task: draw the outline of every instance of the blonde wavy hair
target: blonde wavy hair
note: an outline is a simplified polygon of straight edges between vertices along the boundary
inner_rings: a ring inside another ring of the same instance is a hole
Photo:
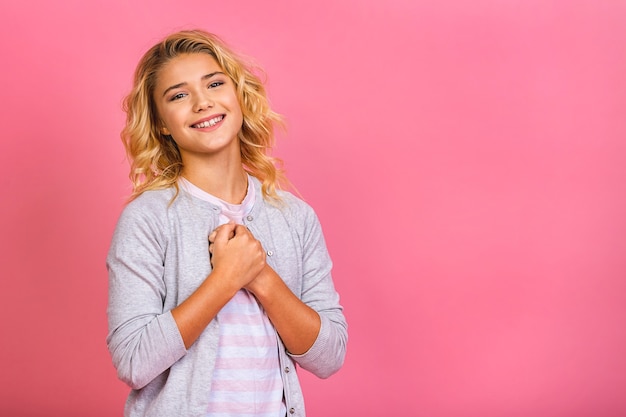
[[[147,51],[136,68],[132,90],[124,100],[123,108],[126,113],[126,123],[121,135],[131,167],[129,176],[133,185],[132,200],[145,191],[175,187],[178,195],[177,181],[180,176],[183,165],[180,153],[176,144],[170,137],[162,134],[159,129],[159,118],[153,96],[159,71],[171,60],[183,54],[204,53],[211,55],[235,84],[236,91],[243,116],[243,125],[238,134],[241,150],[241,156],[244,169],[262,182],[262,192],[265,199],[281,201],[276,191],[284,185],[289,185],[282,169],[282,161],[267,154],[274,144],[274,127],[282,124],[282,117],[271,110],[263,82],[253,71],[260,71],[234,52],[216,35],[200,30],[190,30],[173,33]]]

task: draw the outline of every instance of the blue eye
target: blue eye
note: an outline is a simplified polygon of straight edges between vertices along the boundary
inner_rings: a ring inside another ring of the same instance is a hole
[[[181,92],[176,94],[170,98],[170,101],[173,101],[178,100],[184,97],[185,97],[186,94]]]
[[[222,81],[216,81],[214,82],[209,84],[208,88],[215,88],[220,86],[224,84],[224,82]]]

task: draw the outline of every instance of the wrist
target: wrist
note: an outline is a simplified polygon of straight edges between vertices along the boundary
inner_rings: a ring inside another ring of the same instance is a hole
[[[204,286],[211,291],[216,293],[223,294],[229,299],[233,297],[240,289],[232,279],[228,279],[229,273],[221,269],[215,268],[207,277],[203,283]]]
[[[265,264],[264,268],[260,272],[251,283],[246,286],[246,289],[253,293],[256,297],[260,300],[264,299],[267,295],[271,293],[272,278],[277,277],[277,275],[269,265]]]

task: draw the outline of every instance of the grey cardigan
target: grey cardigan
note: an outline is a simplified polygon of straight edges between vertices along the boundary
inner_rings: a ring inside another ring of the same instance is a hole
[[[211,272],[207,236],[218,224],[219,208],[182,190],[170,205],[175,189],[170,189],[145,192],[125,207],[118,221],[107,258],[109,276],[108,333],[107,344],[119,377],[132,388],[125,407],[125,417],[180,416],[203,416],[206,412],[218,341],[219,323],[214,319],[187,351],[170,311],[188,297]],[[301,355],[290,355],[279,340],[279,354],[288,416],[305,416],[304,402],[294,363],[324,379],[335,372],[343,365],[347,340],[347,326],[331,276],[331,263],[318,219],[311,207],[289,193],[280,192],[284,204],[275,207],[259,197],[244,222],[265,248],[267,261],[281,277],[293,293],[321,315],[321,328],[316,340],[308,352]],[[260,182],[253,178],[257,196],[261,196]]]

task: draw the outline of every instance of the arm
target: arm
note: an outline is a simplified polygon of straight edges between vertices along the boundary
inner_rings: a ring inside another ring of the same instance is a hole
[[[310,349],[318,336],[321,324],[320,318],[318,313],[295,296],[278,275],[270,266],[266,265],[263,271],[245,288],[254,294],[265,310],[288,351],[294,354],[304,354]]]
[[[259,274],[244,287],[254,295],[263,307],[282,340],[288,351],[297,354],[303,354],[313,345],[320,329],[320,319],[318,313],[308,306],[295,296],[276,272],[264,262],[264,266]],[[225,239],[233,235],[227,235],[231,225],[224,225],[219,227],[209,236],[210,250],[214,257],[215,264],[223,259],[215,259],[220,252],[220,246],[225,243],[219,239]],[[239,225],[238,234],[245,238],[246,243],[251,244],[255,242],[261,250],[257,253],[265,259],[265,255],[260,244],[246,227]],[[233,266],[244,259],[240,251],[237,258],[224,260],[226,264]]]
[[[255,279],[244,287],[254,294],[264,308],[288,351],[289,355],[304,368],[321,377],[328,377],[342,366],[344,360],[347,340],[347,327],[337,293],[334,288],[330,272],[332,264],[325,245],[319,221],[310,207],[300,201],[302,205],[297,208],[289,227],[293,231],[297,231],[299,241],[302,246],[301,256],[302,268],[301,286],[298,295],[294,294],[279,275],[268,264]],[[211,234],[208,241],[213,242],[215,234]]]
[[[165,215],[142,206],[128,206],[121,216],[113,238],[107,261],[109,273],[109,303],[107,311],[109,324],[107,344],[120,379],[134,389],[142,388],[184,356],[191,345],[214,316],[236,291],[244,285],[263,268],[264,262],[254,261],[255,257],[250,254],[254,247],[243,240],[244,234],[228,241],[228,234],[234,234],[235,226],[223,229],[226,236],[220,236],[214,259],[214,269],[196,291],[182,303],[170,310],[163,309],[167,294],[164,278],[165,249],[169,243],[164,231],[170,230]],[[238,245],[249,251],[244,257],[250,261],[246,263],[228,261],[241,250]],[[246,265],[255,271],[248,273],[244,271]]]
[[[165,249],[168,243],[167,238],[162,232],[167,229],[165,217],[150,211],[141,203],[127,206],[120,217],[111,244],[107,258],[107,267],[109,275],[109,298],[107,310],[109,333],[107,337],[107,345],[119,378],[134,389],[142,388],[186,354],[186,350],[170,311],[164,311],[163,307],[166,296],[166,288],[164,280],[164,267]]]
[[[296,215],[299,233],[299,238],[302,248],[302,284],[299,296],[302,302],[319,314],[320,322],[319,332],[312,346],[303,354],[298,355],[291,351],[290,356],[303,368],[322,378],[328,377],[339,370],[343,364],[345,357],[347,345],[347,325],[339,299],[339,295],[335,289],[331,274],[332,262],[328,253],[321,227],[318,219],[311,207],[301,201],[302,205]]]
[[[196,291],[178,306],[172,310],[172,315],[177,325],[186,348],[190,347],[222,308],[243,286],[251,281],[265,266],[265,255],[259,242],[255,240],[244,226],[231,223],[221,226],[212,234],[213,240],[211,247],[213,270]]]

